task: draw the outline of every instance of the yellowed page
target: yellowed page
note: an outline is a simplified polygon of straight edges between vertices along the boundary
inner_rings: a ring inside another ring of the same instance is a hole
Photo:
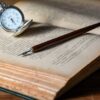
[[[88,25],[94,24],[95,23],[100,22],[100,1],[98,0],[82,0],[84,1],[80,0],[23,0],[16,4],[16,6],[17,6],[22,10],[25,15],[26,19],[34,19],[32,20],[36,22],[47,23],[53,25],[62,27],[72,29],[76,29],[84,27]],[[97,29],[96,29],[92,31],[91,32],[91,33],[100,34],[100,28],[99,28]]]
[[[0,29],[0,33],[3,33],[1,34],[0,35],[0,60],[9,62],[15,64],[24,65],[22,66],[28,67],[32,69],[43,71],[59,75],[72,77],[78,73],[81,70],[88,64],[94,60],[94,59],[100,55],[100,37],[95,35],[88,34],[75,39],[71,41],[65,43],[54,48],[43,51],[26,57],[23,57],[17,56],[21,53],[30,49],[32,46],[48,40],[62,35],[70,32],[74,30],[67,28],[60,28],[49,26],[45,26],[41,24],[39,27],[32,29],[31,30],[26,32],[19,37],[12,37],[10,34],[10,33],[3,31],[5,30]],[[38,15],[39,18],[39,20],[41,16],[39,16],[38,13],[32,13],[33,10],[32,10],[28,10],[31,9],[31,6],[29,7],[32,1],[28,4],[28,0],[27,2],[23,2],[16,4],[23,8],[24,10],[22,11],[26,13],[25,15],[27,19],[28,19],[27,17],[31,18],[30,16]],[[34,17],[38,18],[36,16]],[[34,3],[33,5],[35,6]],[[40,11],[41,13],[41,8]],[[31,13],[29,12],[31,11]],[[95,21],[94,19],[93,21]],[[38,9],[38,6],[37,7]]]
[[[22,35],[24,36],[18,37],[13,37],[8,34],[10,33],[5,33],[5,31],[1,30],[0,31],[4,34],[0,34],[0,50],[1,56],[0,54],[0,59],[15,64],[17,64],[29,67],[33,69],[34,69],[51,73],[64,76],[71,77],[77,73],[81,70],[88,64],[100,55],[100,37],[95,35],[85,35],[70,41],[62,44],[53,48],[37,53],[30,55],[26,57],[22,57],[18,56],[19,54],[28,50],[34,45],[35,45],[48,40],[64,34],[68,33],[74,30],[66,29],[51,27],[50,25],[50,27],[43,29],[40,26],[40,29],[33,30],[32,32],[27,32]],[[7,55],[9,55],[12,57],[7,57]],[[4,55],[5,53],[5,57]]]

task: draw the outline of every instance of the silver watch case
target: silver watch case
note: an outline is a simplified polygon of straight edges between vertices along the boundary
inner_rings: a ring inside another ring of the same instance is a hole
[[[29,28],[33,21],[34,20],[25,20],[24,15],[20,9],[14,6],[10,6],[3,2],[1,2],[0,5],[0,17],[4,11],[5,10],[10,7],[13,7],[20,11],[21,15],[22,13],[23,21],[23,25],[19,27],[19,28],[15,30],[11,30],[7,29],[6,28],[2,26],[1,21],[0,19],[0,25],[5,31],[10,32],[11,32],[13,36],[17,36],[21,34],[27,29]]]

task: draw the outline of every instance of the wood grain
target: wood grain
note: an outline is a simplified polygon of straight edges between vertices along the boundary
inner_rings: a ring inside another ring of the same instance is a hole
[[[68,94],[66,92],[66,96],[59,100],[100,100],[100,76],[99,78],[100,74],[100,70],[99,70],[94,73],[89,77],[83,81],[71,90]],[[6,93],[0,92],[0,100],[22,100],[24,99],[20,98],[17,97]]]
[[[16,3],[16,2],[20,0],[2,0],[2,1],[7,3],[12,4]]]
[[[59,76],[47,73],[36,71],[26,68],[19,66],[21,67],[19,67],[15,65],[8,64],[1,62],[0,63],[0,85],[1,87],[9,89],[16,92],[19,92],[26,95],[37,98],[41,100],[51,100],[55,97],[57,92],[66,84],[67,80],[68,79],[60,76]],[[58,83],[60,84],[57,84]]]
[[[37,71],[23,67],[19,66],[21,67],[15,65],[7,64],[4,62],[0,62],[0,85],[1,87],[9,89],[16,92],[19,92],[26,95],[37,98],[40,100],[53,100],[57,93],[67,82],[69,78],[68,79],[63,77],[47,73]],[[91,91],[91,89],[94,90],[91,88],[87,88],[90,86],[92,87],[92,84],[93,82],[96,83],[96,81],[94,77],[92,77],[92,81],[87,81],[86,83],[82,82],[83,83],[85,84],[81,85],[77,85],[81,87],[76,87],[75,92],[70,91],[66,94],[68,95],[68,93],[75,94],[75,93],[80,94],[80,91],[87,94],[86,92],[89,90]],[[100,88],[100,83],[98,80],[96,85],[98,90],[99,86]],[[99,96],[97,95],[93,98],[97,98]],[[98,77],[95,78],[99,79]],[[100,76],[100,74],[97,75]],[[90,82],[92,83],[90,83],[89,85],[89,82]],[[99,68],[99,63],[98,66]],[[91,95],[94,93],[90,94]],[[88,97],[83,97],[86,98]],[[62,100],[61,98],[60,100]],[[99,62],[99,59],[98,60]]]

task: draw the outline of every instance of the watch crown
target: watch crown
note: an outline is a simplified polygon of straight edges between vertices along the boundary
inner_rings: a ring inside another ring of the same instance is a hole
[[[8,6],[8,5],[2,1],[0,3],[0,15]]]

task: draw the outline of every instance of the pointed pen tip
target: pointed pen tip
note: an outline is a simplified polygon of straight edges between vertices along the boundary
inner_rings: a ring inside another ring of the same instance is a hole
[[[19,56],[25,57],[30,55],[33,54],[33,50],[31,49],[29,50],[24,52],[18,55]]]

